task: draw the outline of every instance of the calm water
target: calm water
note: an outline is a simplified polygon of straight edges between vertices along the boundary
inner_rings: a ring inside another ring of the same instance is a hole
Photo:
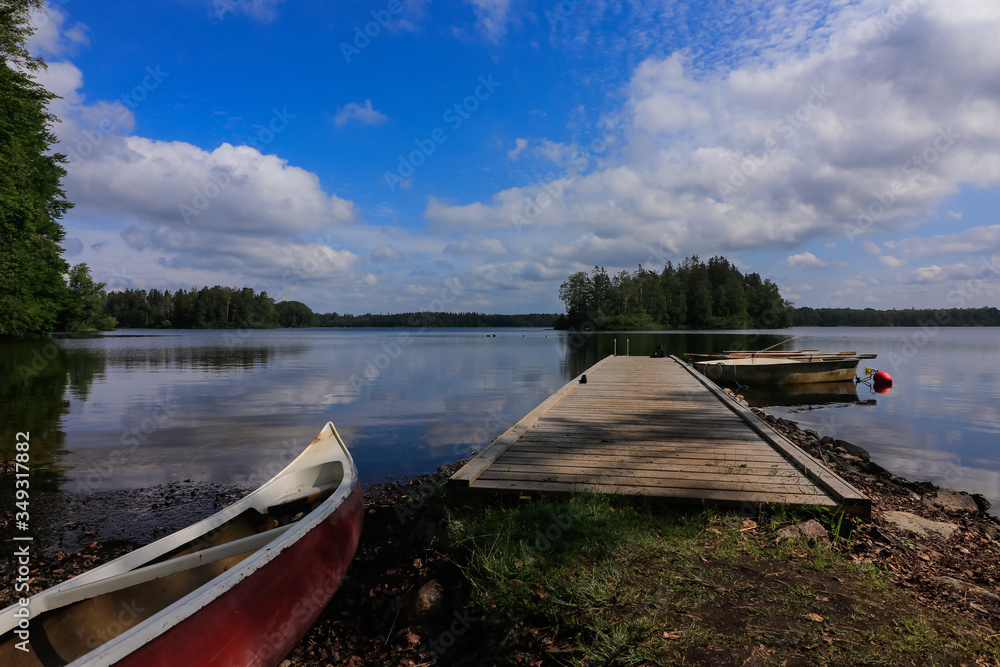
[[[9,459],[16,431],[31,431],[32,463],[38,477],[75,492],[137,487],[184,479],[260,484],[292,459],[328,420],[332,419],[351,448],[365,481],[422,473],[477,451],[570,379],[613,351],[648,356],[659,344],[673,354],[743,348],[759,349],[797,335],[782,347],[878,352],[871,365],[894,375],[895,385],[888,394],[876,394],[864,385],[833,395],[746,392],[748,399],[820,432],[864,445],[882,465],[899,474],[984,494],[1000,507],[1000,331],[993,329],[796,329],[759,335],[745,332],[606,334],[583,337],[545,330],[485,330],[316,329],[259,331],[124,331],[89,339],[0,343],[0,454]]]

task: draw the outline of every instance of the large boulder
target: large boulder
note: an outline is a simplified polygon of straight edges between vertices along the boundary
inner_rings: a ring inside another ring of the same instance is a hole
[[[935,495],[924,499],[925,505],[935,507],[949,512],[956,511],[966,511],[979,512],[980,508],[975,499],[970,494],[950,489],[940,488]]]
[[[836,446],[842,448],[848,454],[857,457],[867,463],[870,461],[870,455],[868,451],[861,447],[847,441],[839,439],[835,441]]]
[[[923,536],[935,536],[945,540],[949,539],[959,527],[955,524],[930,520],[908,512],[898,511],[888,511],[882,514],[882,518],[896,525],[899,529]]]

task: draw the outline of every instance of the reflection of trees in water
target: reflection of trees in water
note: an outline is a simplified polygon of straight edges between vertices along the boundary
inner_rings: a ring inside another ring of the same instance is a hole
[[[284,346],[277,350],[270,347],[249,345],[246,341],[235,341],[230,345],[179,347],[159,347],[135,346],[107,348],[103,346],[81,347],[59,339],[40,338],[31,340],[4,340],[0,350],[0,458],[14,458],[17,432],[30,433],[30,459],[33,485],[53,486],[64,480],[58,462],[66,447],[62,418],[70,411],[70,399],[87,401],[95,382],[103,381],[109,367],[141,372],[164,368],[225,373],[235,370],[262,370],[274,357],[301,356],[309,351],[305,345]]]
[[[167,368],[177,370],[218,371],[230,372],[234,370],[254,371],[262,369],[276,357],[292,357],[301,356],[309,352],[305,345],[283,346],[278,350],[270,347],[258,347],[235,344],[231,346],[166,347],[132,347],[114,350],[107,358],[107,363],[110,367],[136,371]]]
[[[63,479],[57,463],[65,443],[65,434],[62,429],[62,418],[71,408],[67,393],[80,400],[86,399],[95,380],[103,377],[105,370],[105,355],[102,351],[65,349],[59,341],[48,339],[8,340],[0,347],[0,416],[0,455],[5,459],[13,458],[15,437],[18,432],[28,432],[30,436],[30,465],[33,487],[55,486]]]
[[[714,353],[726,350],[760,350],[782,342],[790,337],[780,334],[759,334],[751,331],[747,332],[613,332],[579,334],[571,331],[567,333],[564,343],[561,370],[563,377],[568,380],[582,373],[602,359],[612,354],[625,355],[627,351],[630,356],[651,356],[661,345],[666,355],[680,356],[686,353]],[[790,349],[795,345],[793,340],[779,346],[773,349]]]
[[[89,397],[90,389],[96,380],[104,380],[106,367],[106,355],[103,350],[71,350],[66,353],[67,362],[66,371],[70,394],[75,398],[82,401]]]

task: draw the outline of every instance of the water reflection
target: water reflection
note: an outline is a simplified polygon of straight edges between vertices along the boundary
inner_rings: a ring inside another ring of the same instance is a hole
[[[103,355],[67,348],[64,340],[41,338],[29,340],[8,340],[0,344],[0,416],[0,455],[5,459],[14,459],[16,434],[24,431],[30,435],[29,463],[33,487],[45,489],[57,486],[63,480],[62,469],[58,464],[65,450],[66,438],[61,419],[70,412],[71,400],[86,401],[94,384],[104,380],[105,360]]]
[[[755,387],[742,391],[749,401],[819,432],[865,445],[882,465],[901,474],[985,494],[1000,505],[1000,459],[994,450],[1000,425],[1000,381],[996,372],[1000,344],[992,330],[943,330],[916,353],[905,356],[905,330],[795,330],[791,332],[657,332],[574,335],[544,330],[316,330],[139,332],[80,340],[5,342],[0,345],[0,452],[9,459],[16,431],[31,431],[33,465],[69,490],[84,491],[136,487],[183,479],[259,484],[281,468],[312,439],[327,419],[335,422],[354,452],[364,481],[425,472],[481,449],[565,383],[611,353],[649,356],[660,346],[670,355],[768,347],[878,352],[874,364],[895,376],[893,392],[879,396],[863,385],[845,384],[772,389]]]
[[[859,402],[858,387],[852,380],[845,382],[833,382],[749,387],[738,390],[752,407],[787,406],[806,406],[811,407],[832,405],[855,404]]]

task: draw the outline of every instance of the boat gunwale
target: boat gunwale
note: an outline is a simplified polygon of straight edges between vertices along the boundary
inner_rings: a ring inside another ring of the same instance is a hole
[[[43,598],[81,586],[127,574],[149,564],[158,557],[213,531],[240,515],[273,490],[282,477],[299,469],[309,469],[302,462],[310,455],[312,446],[333,438],[334,442],[326,445],[335,452],[326,461],[317,461],[315,465],[337,461],[344,465],[344,476],[328,498],[283,533],[228,570],[191,591],[173,603],[126,631],[70,662],[67,667],[109,666],[120,661],[146,644],[180,624],[264,567],[339,510],[354,493],[360,493],[360,484],[353,458],[332,422],[327,422],[315,439],[288,465],[261,486],[234,503],[201,521],[56,586],[44,590],[29,598],[29,610],[33,598]],[[16,630],[18,620],[12,614],[21,606],[16,603],[0,611],[0,636]],[[94,573],[125,567],[122,571],[103,577],[94,576]],[[15,624],[7,628],[7,615]]]
[[[784,366],[816,364],[830,365],[838,363],[856,365],[861,361],[861,357],[825,357],[817,355],[816,357],[792,357],[758,358],[744,357],[708,360],[691,362],[694,367],[720,366],[724,367],[741,366]]]

